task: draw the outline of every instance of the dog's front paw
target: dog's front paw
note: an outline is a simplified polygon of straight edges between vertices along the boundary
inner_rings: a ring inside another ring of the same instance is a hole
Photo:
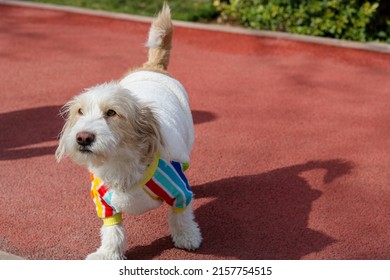
[[[172,239],[174,243],[175,247],[183,249],[192,250],[198,249],[202,241],[202,238],[200,230],[196,223],[195,222],[193,227],[187,228],[181,231],[177,231],[172,233]]]
[[[99,250],[95,252],[90,254],[86,257],[86,260],[121,260],[125,259],[125,256],[122,255],[117,253],[114,253],[106,251]]]

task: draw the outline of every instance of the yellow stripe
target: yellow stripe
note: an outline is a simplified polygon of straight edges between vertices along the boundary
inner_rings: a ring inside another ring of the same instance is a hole
[[[101,182],[100,178],[96,178],[95,176],[93,183],[92,191],[94,196],[94,204],[95,202],[98,217],[101,218],[103,217],[103,206],[100,200],[98,192],[98,188],[99,188],[102,182]]]
[[[144,177],[145,178],[141,181],[140,186],[144,186],[153,176],[158,166],[159,160],[160,158],[160,154],[155,152],[153,162],[150,164],[146,170]]]
[[[177,214],[181,213],[187,208],[182,208],[172,207],[173,212],[175,212]]]
[[[153,200],[159,200],[160,198],[159,197],[152,194],[148,189],[144,187],[143,189],[147,195],[148,194]]]
[[[116,225],[122,222],[123,218],[122,220],[122,213],[118,213],[110,217],[105,218],[101,219],[103,220],[104,226],[111,226]]]

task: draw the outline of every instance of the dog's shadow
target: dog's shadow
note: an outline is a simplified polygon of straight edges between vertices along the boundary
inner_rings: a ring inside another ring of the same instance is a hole
[[[217,118],[216,114],[215,114],[211,112],[199,110],[192,110],[193,121],[195,125],[199,124],[213,121]]]
[[[323,179],[324,183],[330,183],[337,178],[350,173],[354,166],[351,162],[336,159],[325,161],[313,161],[302,164],[286,167],[255,175],[232,177],[192,187],[197,198],[212,198],[212,201],[201,206],[195,212],[196,218],[200,225],[204,239],[200,249],[194,252],[193,258],[197,258],[197,254],[216,255],[224,258],[245,259],[299,259],[310,253],[321,251],[327,246],[337,241],[324,233],[309,228],[308,222],[313,202],[321,196],[321,192],[312,188],[308,182],[301,176],[302,172],[323,168],[326,172]],[[128,250],[126,254],[128,259],[149,259],[159,256],[162,251],[172,248],[172,243],[169,237],[164,237],[147,246],[137,247]]]
[[[47,106],[27,109],[3,113],[0,113],[0,129],[3,133],[0,134],[0,160],[9,160],[22,159],[54,154],[57,145],[56,141],[64,123],[60,115],[61,105],[55,106]],[[213,121],[217,116],[213,113],[205,111],[194,110],[192,112],[195,125],[196,124]]]

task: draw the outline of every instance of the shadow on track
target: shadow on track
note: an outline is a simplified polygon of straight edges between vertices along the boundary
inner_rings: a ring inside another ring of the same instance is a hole
[[[353,163],[342,160],[336,159],[325,161],[312,161],[302,164],[280,168],[257,175],[239,176],[220,180],[193,187],[197,198],[213,198],[215,199],[197,209],[195,214],[202,230],[204,241],[200,249],[195,253],[242,259],[299,259],[310,253],[322,251],[320,250],[337,241],[324,233],[308,228],[308,222],[313,202],[321,196],[321,192],[312,188],[306,180],[299,175],[303,172],[318,169],[325,169],[326,173],[323,179],[324,183],[330,183],[337,178],[349,174],[353,168]],[[130,249],[127,253],[128,259],[139,258],[149,259],[161,254],[162,251],[174,246],[168,237],[164,237],[147,246]]]
[[[60,110],[60,106],[44,106],[46,107],[32,108],[23,110],[4,113],[0,114],[0,131],[5,132],[0,135],[0,160],[11,160],[27,158],[46,155],[54,153],[56,146],[52,144],[41,144],[50,141],[55,141],[61,129],[63,122],[59,114]],[[31,145],[39,145],[39,147],[31,147]]]
[[[56,141],[64,123],[64,119],[59,115],[61,106],[47,106],[4,113],[0,113],[0,129],[3,133],[0,134],[0,160],[14,160],[42,156],[55,153],[56,147],[53,143],[46,143],[44,142]],[[217,116],[210,112],[196,110],[192,112],[195,124],[213,121]]]

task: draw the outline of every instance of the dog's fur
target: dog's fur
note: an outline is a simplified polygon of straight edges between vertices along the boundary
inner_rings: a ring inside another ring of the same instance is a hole
[[[154,154],[173,155],[172,146],[166,145],[164,136],[170,133],[162,128],[153,106],[164,106],[164,104],[154,104],[150,106],[139,101],[135,95],[118,82],[111,82],[90,88],[69,102],[64,107],[64,114],[66,122],[60,135],[59,145],[56,152],[56,157],[59,162],[64,156],[68,156],[77,163],[86,167],[111,187],[115,193],[113,200],[116,209],[133,214],[142,214],[161,205],[162,201],[151,199],[139,186],[148,165],[152,162]],[[136,71],[150,71],[168,75],[167,69],[169,61],[172,37],[172,26],[169,6],[165,4],[163,8],[151,26],[147,46],[149,50],[148,61],[141,67],[126,74],[124,78]],[[202,239],[198,224],[195,222],[191,204],[180,214],[170,211],[168,223],[174,245],[179,248],[193,250],[199,247]],[[101,246],[96,252],[89,255],[86,259],[123,259],[126,245],[126,236],[122,224],[111,226],[102,226],[101,231]],[[80,133],[93,133],[94,137],[92,145],[85,147],[79,145],[76,139]],[[183,136],[186,140],[188,152],[192,149],[193,131],[189,131],[187,136]],[[193,130],[191,117],[191,125],[188,130]]]

